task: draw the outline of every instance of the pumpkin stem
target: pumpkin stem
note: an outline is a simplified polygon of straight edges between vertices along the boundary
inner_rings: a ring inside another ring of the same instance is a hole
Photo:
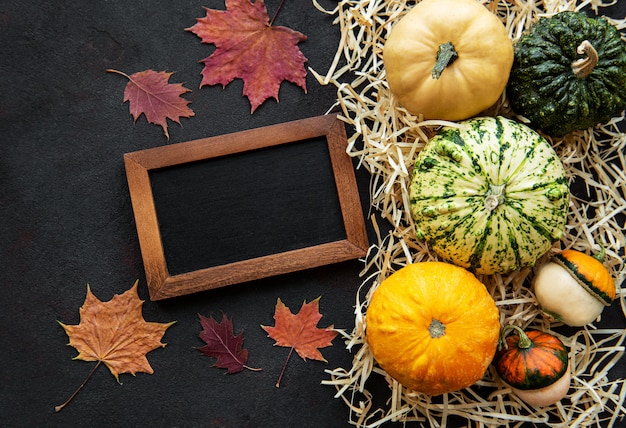
[[[521,349],[527,349],[532,346],[532,342],[521,328],[512,324],[510,324],[502,328],[501,333],[500,345],[508,348],[507,341],[506,343],[505,337],[507,332],[512,329],[516,331],[519,337],[519,341],[517,347]]]
[[[436,63],[431,73],[432,77],[435,79],[439,79],[445,68],[452,64],[458,57],[458,54],[453,46],[452,42],[448,41],[448,42],[440,45],[438,49],[437,54]]]
[[[445,324],[433,318],[430,325],[428,329],[430,335],[432,339],[439,338],[445,335]]]
[[[605,258],[606,252],[605,247],[602,245],[601,245],[599,253],[593,255],[591,256],[600,262],[603,263]]]
[[[572,63],[572,70],[577,77],[581,78],[585,78],[590,75],[597,64],[599,59],[598,54],[596,50],[588,40],[584,40],[577,48],[577,53],[581,55],[586,55],[585,57],[577,60]]]
[[[506,186],[505,184],[500,185],[490,184],[486,194],[484,205],[488,211],[492,211],[505,201],[504,192],[503,192]]]

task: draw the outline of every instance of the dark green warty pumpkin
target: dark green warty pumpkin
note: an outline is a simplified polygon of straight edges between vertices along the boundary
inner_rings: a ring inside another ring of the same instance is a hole
[[[529,31],[516,42],[514,48],[514,61],[507,89],[507,93],[514,111],[530,120],[531,126],[553,136],[561,136],[576,130],[586,129],[607,122],[613,117],[621,114],[626,106],[626,44],[621,40],[619,30],[604,17],[592,18],[582,12],[562,12],[548,18],[540,18]]]

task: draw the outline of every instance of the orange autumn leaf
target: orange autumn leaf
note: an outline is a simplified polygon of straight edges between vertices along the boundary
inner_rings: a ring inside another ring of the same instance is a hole
[[[142,306],[144,301],[139,299],[137,291],[138,280],[132,287],[121,295],[116,294],[109,302],[102,302],[93,294],[88,286],[85,302],[79,311],[80,315],[80,323],[76,325],[69,325],[59,322],[69,337],[69,345],[75,348],[79,353],[74,359],[99,362],[92,372],[102,363],[106,365],[119,383],[119,373],[129,373],[134,375],[138,372],[144,372],[150,374],[154,372],[146,357],[147,353],[157,348],[166,346],[161,340],[165,332],[174,322],[166,323],[146,322],[142,315]],[[59,411],[74,397],[75,393],[67,402],[55,409]],[[82,388],[83,384],[76,392]]]
[[[274,316],[275,326],[261,326],[275,342],[275,346],[291,347],[287,360],[288,361],[294,349],[305,361],[307,358],[326,362],[318,348],[332,346],[332,341],[337,335],[333,325],[326,328],[318,328],[316,324],[323,318],[319,311],[319,297],[310,303],[304,302],[298,314],[293,314],[290,309],[278,298]],[[276,385],[278,387],[285,369],[286,363]]]
[[[125,87],[123,102],[129,102],[129,108],[135,122],[144,113],[147,122],[161,126],[168,141],[169,137],[167,118],[179,124],[181,118],[188,118],[194,116],[194,112],[187,106],[191,102],[184,99],[180,95],[191,91],[180,84],[171,84],[167,82],[173,73],[162,71],[147,70],[129,75],[116,70],[110,69],[106,71],[125,76],[129,81]]]
[[[299,43],[308,39],[305,35],[286,27],[274,26],[270,20],[263,0],[225,0],[226,10],[215,10],[206,8],[206,17],[198,18],[196,24],[187,29],[199,37],[203,43],[215,45],[216,49],[209,57],[201,61],[204,65],[202,72],[203,79],[200,86],[220,84],[224,87],[238,77],[244,81],[243,94],[250,100],[252,113],[268,98],[278,99],[279,89],[282,81],[287,80],[299,86],[306,92],[306,71],[304,64],[307,60],[298,47]]]

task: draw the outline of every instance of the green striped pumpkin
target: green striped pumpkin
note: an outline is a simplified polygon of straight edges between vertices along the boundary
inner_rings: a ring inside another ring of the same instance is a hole
[[[566,221],[569,199],[569,189],[563,165],[554,150],[544,138],[527,126],[503,117],[481,117],[459,122],[460,127],[445,127],[433,137],[419,154],[414,165],[410,191],[411,213],[415,223],[417,238],[426,242],[444,260],[482,274],[503,273],[533,265],[537,259],[547,252],[553,243],[562,237]]]

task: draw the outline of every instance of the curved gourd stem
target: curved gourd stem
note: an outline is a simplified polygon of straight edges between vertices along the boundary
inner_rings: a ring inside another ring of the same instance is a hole
[[[488,190],[486,194],[484,205],[488,212],[492,211],[505,202],[505,198],[504,191],[506,186],[505,184],[499,185],[490,184]]]
[[[590,75],[597,64],[599,59],[598,54],[596,50],[588,40],[584,40],[577,48],[577,53],[586,56],[577,60],[572,63],[572,70],[576,76],[580,78],[584,78]]]
[[[519,341],[517,347],[521,349],[527,349],[532,346],[532,342],[521,328],[512,324],[510,324],[502,328],[501,333],[500,345],[508,349],[508,345],[505,339],[506,334],[510,330],[515,330],[519,337]]]
[[[440,45],[438,49],[437,54],[436,63],[431,73],[432,77],[435,79],[439,79],[445,68],[452,64],[459,56],[454,47],[453,43],[449,41],[448,42]]]
[[[591,256],[600,262],[603,263],[605,258],[606,252],[605,247],[602,245],[599,253],[593,255]]]

